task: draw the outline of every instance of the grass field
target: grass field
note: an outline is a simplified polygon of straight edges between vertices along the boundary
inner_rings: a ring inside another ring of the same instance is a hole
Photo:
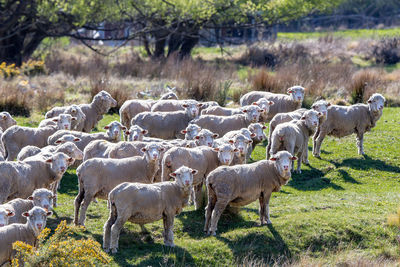
[[[358,156],[354,136],[339,139],[327,138],[322,145],[322,159],[317,159],[310,155],[311,166],[304,166],[302,175],[295,174],[286,186],[271,198],[270,209],[272,225],[260,227],[258,217],[258,203],[253,203],[241,209],[239,215],[224,214],[219,222],[217,237],[207,237],[203,234],[204,210],[194,211],[192,206],[186,208],[175,220],[175,248],[163,247],[162,230],[162,221],[146,225],[151,235],[140,234],[140,227],[130,223],[126,224],[120,238],[119,251],[112,259],[112,266],[138,265],[143,266],[208,266],[212,265],[227,266],[244,263],[251,266],[257,263],[294,262],[307,258],[307,262],[315,262],[332,265],[340,262],[341,255],[348,255],[352,259],[359,257],[370,260],[385,259],[394,265],[399,255],[399,246],[396,240],[399,230],[386,224],[388,215],[397,211],[400,198],[400,154],[398,150],[400,142],[400,108],[386,108],[376,128],[365,136],[365,156]],[[62,219],[71,224],[74,210],[73,204],[78,188],[75,170],[68,170],[62,181],[59,197],[59,207],[55,208],[57,215],[48,219],[48,226],[53,230]],[[93,203],[89,206],[84,236],[93,238],[102,244],[102,228],[108,216],[108,212],[105,201],[101,200],[97,204]],[[36,125],[40,118],[37,115],[33,118],[17,118],[18,124],[29,125]],[[265,146],[257,146],[252,156],[256,161],[264,158]],[[99,130],[111,120],[119,119],[117,115],[107,115],[99,124]]]

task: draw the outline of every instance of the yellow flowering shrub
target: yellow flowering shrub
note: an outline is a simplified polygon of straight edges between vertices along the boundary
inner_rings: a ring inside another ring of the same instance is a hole
[[[0,75],[4,77],[5,78],[12,78],[21,74],[23,74],[27,76],[31,76],[39,74],[43,74],[46,73],[46,70],[44,61],[33,60],[29,60],[26,62],[22,63],[21,67],[17,67],[15,64],[11,64],[7,65],[5,61],[0,64]]]
[[[0,65],[0,75],[1,75],[5,78],[11,78],[20,74],[20,70],[19,68],[14,65],[16,64],[11,64],[7,65],[6,62],[2,62]]]
[[[100,264],[107,264],[110,260],[109,256],[101,249],[101,246],[98,242],[91,239],[82,239],[78,240],[72,237],[72,235],[82,231],[83,227],[67,226],[66,221],[62,221],[58,226],[53,235],[49,237],[50,229],[47,228],[43,230],[39,237],[37,249],[22,242],[15,242],[12,247],[18,252],[15,258],[12,262],[12,266],[50,266],[96,266]]]

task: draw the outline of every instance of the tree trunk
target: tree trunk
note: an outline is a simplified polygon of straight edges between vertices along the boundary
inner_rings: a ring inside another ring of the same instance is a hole
[[[174,33],[170,35],[168,43],[168,53],[167,55],[168,57],[175,52],[178,51],[181,46],[182,42],[182,35],[179,33]]]
[[[182,59],[188,57],[190,57],[191,53],[191,51],[196,45],[199,41],[199,38],[197,34],[192,34],[192,36],[185,36],[183,39],[181,47],[179,53],[179,58]],[[195,36],[197,37],[194,37]]]

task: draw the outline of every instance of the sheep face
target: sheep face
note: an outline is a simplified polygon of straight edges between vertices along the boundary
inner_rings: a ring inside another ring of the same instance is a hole
[[[272,101],[268,100],[265,98],[260,98],[260,99],[253,103],[253,105],[258,105],[261,109],[265,109],[264,110],[263,114],[266,115],[264,116],[268,115],[269,109],[270,111],[270,106],[271,106],[275,103]]]
[[[199,133],[201,131],[201,127],[195,124],[189,124],[186,128],[186,129],[181,131],[182,134],[185,134],[185,139],[187,140],[191,140],[195,139],[195,138]]]
[[[0,112],[0,126],[5,130],[10,127],[17,124],[17,123],[11,116],[8,112]]]
[[[199,134],[195,137],[195,142],[197,146],[204,146],[213,147],[214,141],[214,139],[218,137],[218,134],[212,132],[206,129],[202,129]]]
[[[0,207],[0,227],[4,227],[4,226],[8,225],[9,219],[9,218],[15,216],[14,211],[10,210],[11,209],[6,209],[2,207]]]
[[[273,154],[270,160],[275,162],[275,166],[281,177],[290,178],[291,176],[291,166],[293,163],[292,161],[297,159],[296,157],[292,156],[289,152],[285,151],[279,151],[274,156]]]
[[[234,145],[235,148],[237,148],[239,153],[243,155],[243,154],[247,153],[247,151],[248,145],[252,143],[252,140],[247,139],[244,135],[240,134],[239,134],[235,136],[233,140],[229,140],[230,143]]]
[[[251,134],[253,134],[255,135],[251,137],[258,141],[262,141],[262,140],[266,139],[266,136],[263,130],[266,129],[266,126],[259,123],[254,123],[256,124],[251,124],[249,127]]]
[[[116,141],[120,141],[121,139],[121,132],[126,130],[126,127],[121,124],[120,122],[114,121],[104,127],[104,129],[108,130],[106,132],[108,136],[112,139]]]
[[[107,111],[110,107],[116,107],[117,105],[117,101],[114,99],[112,97],[109,93],[103,90],[94,97],[99,96],[100,99],[102,103],[102,106],[107,107],[108,107]]]
[[[44,228],[45,228],[46,224],[47,217],[51,215],[52,213],[51,211],[47,211],[44,209],[40,207],[34,207],[28,212],[24,212],[22,215],[27,218],[27,222],[28,224],[34,232],[36,237],[37,236],[38,236]]]
[[[261,109],[259,106],[255,105],[250,105],[242,108],[242,113],[243,111],[246,115],[247,120],[254,122],[254,123],[259,121],[260,114],[264,112],[264,109]]]
[[[170,91],[166,93],[160,97],[160,100],[177,100],[178,98],[176,94],[174,92]]]
[[[236,154],[239,150],[230,144],[226,144],[221,146],[220,146],[213,149],[214,151],[218,152],[218,158],[221,164],[224,165],[229,165],[231,164],[235,154],[235,152]]]
[[[369,98],[368,102],[369,108],[372,112],[377,113],[383,112],[382,111],[384,107],[385,99],[381,94],[379,94],[375,93]]]
[[[144,137],[148,132],[148,131],[144,129],[137,125],[135,125],[130,127],[129,131],[125,131],[125,133],[128,137],[128,141],[142,141]]]
[[[75,144],[71,142],[68,142],[64,144],[65,151],[64,153],[75,160],[82,160],[83,158],[83,153]]]
[[[56,122],[57,124],[57,128],[61,130],[70,130],[71,128],[71,122],[77,119],[75,118],[77,117],[73,117],[69,114],[60,114],[59,116],[52,119],[52,121]]]
[[[69,165],[73,162],[73,158],[70,157],[64,153],[60,152],[59,152],[55,154],[50,158],[46,160],[47,161],[45,162],[51,165],[50,167],[54,173],[55,173],[61,176],[67,169]]]
[[[78,124],[86,119],[86,116],[82,111],[80,107],[74,104],[72,105],[66,109],[65,113],[69,114],[74,117],[76,117],[75,125],[76,126],[72,128],[75,129]]]
[[[325,119],[327,117],[328,109],[328,108],[331,104],[324,100],[319,100],[312,105],[312,109],[313,109],[318,112],[322,113],[322,115]]]
[[[321,115],[322,117],[322,113],[318,112],[314,110],[307,110],[303,115],[301,119],[304,120],[308,128],[315,129],[317,126],[318,128],[319,118]]]
[[[179,186],[180,186],[187,189],[193,186],[193,176],[197,174],[198,172],[197,170],[189,168],[185,166],[182,166],[174,172],[169,175],[174,178],[176,178],[175,179]]]
[[[53,193],[49,190],[43,188],[41,189],[36,189],[33,193],[28,199],[32,200],[34,204],[34,206],[36,206],[49,210],[53,207],[53,201],[54,197]]]
[[[200,108],[203,105],[200,103],[193,102],[189,102],[181,105],[184,107],[187,113],[191,118],[195,118],[198,117]]]
[[[155,143],[151,143],[141,149],[141,151],[145,153],[145,157],[149,160],[147,161],[153,161],[153,162],[157,161],[160,157],[161,153],[165,150],[165,148]]]
[[[58,145],[68,142],[77,142],[81,141],[81,139],[74,136],[75,135],[68,134],[66,135],[64,135],[60,138],[55,141],[56,144]]]
[[[303,87],[299,86],[292,86],[294,87],[290,87],[287,91],[288,95],[289,93],[293,101],[300,103],[302,103],[303,99],[304,99],[304,95],[305,89]]]

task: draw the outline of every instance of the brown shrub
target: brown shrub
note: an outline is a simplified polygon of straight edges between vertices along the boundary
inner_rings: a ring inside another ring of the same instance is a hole
[[[375,92],[379,91],[383,85],[383,81],[381,79],[382,73],[373,69],[368,70],[362,70],[358,71],[353,75],[350,83],[348,84],[347,89],[349,93],[351,98],[350,102],[353,104],[358,103],[365,103],[368,98]]]
[[[370,56],[375,59],[376,63],[389,64],[396,64],[400,62],[400,38],[387,38],[381,40],[376,44],[372,47],[371,55]]]

